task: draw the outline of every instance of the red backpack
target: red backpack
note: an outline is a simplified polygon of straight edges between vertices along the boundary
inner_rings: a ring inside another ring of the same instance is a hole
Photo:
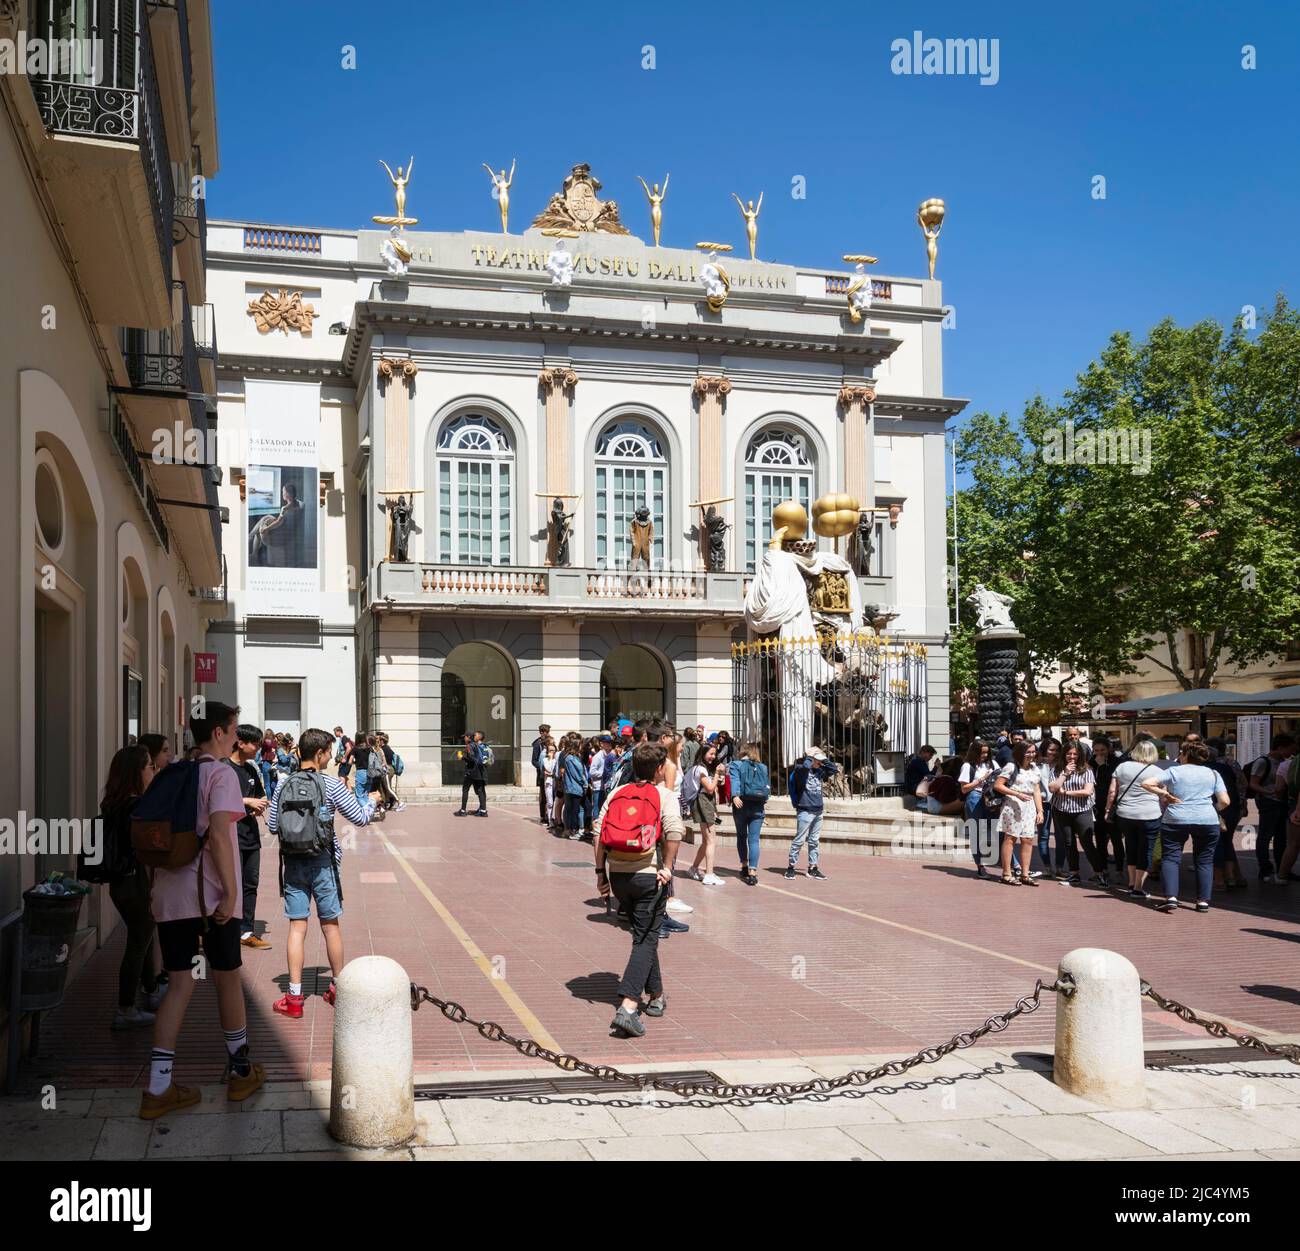
[[[656,785],[644,782],[630,784],[619,789],[607,804],[601,826],[600,844],[610,851],[641,853],[652,850],[660,839],[662,832],[660,795]]]

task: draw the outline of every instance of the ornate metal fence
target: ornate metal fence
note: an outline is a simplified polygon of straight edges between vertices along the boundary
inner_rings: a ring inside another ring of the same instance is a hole
[[[913,753],[924,741],[927,693],[925,646],[912,643],[890,645],[883,637],[865,633],[825,634],[807,638],[762,637],[732,646],[733,718],[744,740],[756,740],[771,773],[773,794],[784,793],[789,772],[811,746],[819,747],[842,770],[827,791],[833,797],[870,797],[877,788],[877,753]]]

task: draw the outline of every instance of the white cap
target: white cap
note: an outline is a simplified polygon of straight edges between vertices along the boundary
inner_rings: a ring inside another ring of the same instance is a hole
[[[817,747],[811,747],[806,754],[812,759],[820,761],[825,761],[827,758],[823,752]]]

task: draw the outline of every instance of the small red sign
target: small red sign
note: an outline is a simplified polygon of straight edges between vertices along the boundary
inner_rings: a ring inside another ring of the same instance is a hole
[[[200,684],[217,682],[217,665],[218,657],[216,653],[194,653],[194,681]]]

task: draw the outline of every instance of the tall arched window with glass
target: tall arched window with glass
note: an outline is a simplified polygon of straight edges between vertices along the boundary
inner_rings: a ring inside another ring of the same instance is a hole
[[[627,568],[631,557],[631,524],[638,509],[643,505],[648,508],[654,527],[651,561],[653,567],[662,569],[665,559],[665,540],[668,517],[667,509],[668,465],[659,437],[646,424],[626,419],[607,427],[596,443],[595,557],[597,566],[603,568]]]
[[[503,428],[487,415],[470,413],[448,422],[440,433],[437,452],[438,512],[437,558],[440,562],[483,565],[511,563],[512,547],[511,535],[514,450]]]
[[[796,500],[807,512],[811,510],[814,469],[803,438],[791,431],[769,428],[758,433],[752,440],[747,451],[745,469],[745,496],[744,533],[746,570],[753,572],[762,549],[771,540],[771,519],[774,508],[784,500]]]

